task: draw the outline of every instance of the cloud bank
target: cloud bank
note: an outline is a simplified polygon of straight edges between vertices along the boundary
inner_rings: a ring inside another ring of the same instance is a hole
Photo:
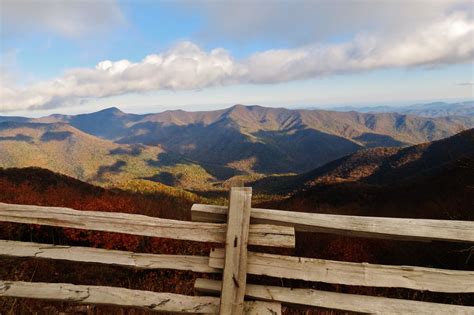
[[[205,23],[199,31],[201,40],[212,39],[226,39],[243,43],[251,41],[271,40],[279,44],[302,45],[323,41],[335,36],[346,36],[355,32],[370,33],[375,31],[380,32],[386,37],[409,33],[421,25],[428,25],[439,18],[455,11],[463,11],[472,16],[472,0],[433,0],[399,1],[395,0],[373,1],[360,1],[356,0],[308,1],[303,0],[293,1],[243,1],[239,0],[205,1],[196,1],[181,1],[181,8],[185,10],[202,12],[205,17]]]
[[[385,36],[379,33],[362,33],[345,42],[327,44],[311,44],[289,49],[277,49],[257,52],[242,60],[237,60],[227,51],[221,48],[205,51],[192,42],[183,42],[159,54],[152,54],[137,62],[126,60],[113,61],[107,60],[99,62],[94,68],[83,68],[69,69],[61,76],[52,80],[39,82],[25,87],[18,87],[10,83],[6,76],[2,75],[0,111],[10,111],[22,109],[43,109],[75,105],[91,98],[99,98],[130,93],[138,93],[161,90],[188,90],[235,84],[270,84],[347,73],[354,73],[387,68],[435,67],[445,65],[470,62],[474,59],[474,19],[465,12],[453,12],[426,25],[421,25],[402,35]]]

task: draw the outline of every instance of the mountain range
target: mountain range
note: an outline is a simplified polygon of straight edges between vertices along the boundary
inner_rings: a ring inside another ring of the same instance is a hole
[[[474,101],[467,101],[463,102],[452,103],[442,102],[436,102],[424,104],[419,104],[404,106],[380,106],[368,107],[346,106],[330,108],[332,110],[344,112],[354,111],[366,113],[397,113],[427,117],[465,116],[474,116]]]
[[[0,116],[0,167],[19,167],[34,166],[46,168],[86,181],[102,185],[113,185],[133,180],[157,182],[192,190],[210,190],[234,178],[253,180],[273,174],[303,173],[311,171],[327,163],[359,151],[374,148],[375,155],[367,153],[372,160],[394,150],[381,148],[404,147],[445,138],[474,126],[474,116],[423,117],[397,113],[368,113],[313,110],[294,110],[256,106],[236,105],[227,109],[203,112],[167,111],[161,113],[140,115],[125,113],[116,108],[109,108],[95,113],[76,115],[54,115],[38,118]]]

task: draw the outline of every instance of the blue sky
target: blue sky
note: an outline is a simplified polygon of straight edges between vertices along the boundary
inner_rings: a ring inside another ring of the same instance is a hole
[[[38,116],[55,112],[78,113],[114,106],[130,112],[154,112],[175,108],[202,110],[226,107],[237,103],[292,107],[310,106],[403,104],[436,100],[464,100],[473,98],[474,66],[474,27],[472,3],[464,0],[440,1],[416,0],[400,5],[400,1],[290,1],[148,1],[76,0],[61,2],[55,0],[25,1],[3,0],[1,4],[1,57],[0,113]]]

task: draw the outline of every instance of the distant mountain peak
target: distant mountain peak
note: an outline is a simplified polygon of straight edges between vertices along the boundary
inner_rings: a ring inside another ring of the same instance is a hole
[[[227,109],[227,112],[233,112],[246,111],[248,110],[246,105],[238,104],[236,104]]]
[[[267,108],[267,109],[270,107],[259,106],[261,105],[251,105],[235,104],[235,105],[229,108],[229,110],[256,110],[263,109]],[[272,108],[270,108],[270,109],[274,109]]]
[[[117,115],[122,115],[126,114],[118,108],[116,107],[111,107],[104,109],[97,112],[95,113],[107,113]]]

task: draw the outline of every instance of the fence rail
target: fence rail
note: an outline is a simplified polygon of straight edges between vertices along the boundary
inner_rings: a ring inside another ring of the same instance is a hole
[[[251,284],[246,281],[247,274],[345,285],[379,287],[395,287],[426,291],[450,293],[474,293],[474,271],[449,270],[410,266],[396,266],[335,261],[252,252],[247,251],[247,244],[289,248],[295,246],[295,230],[309,232],[325,232],[354,236],[423,241],[437,240],[470,243],[474,242],[474,222],[457,221],[344,216],[251,208],[251,188],[231,188],[229,208],[197,204],[192,207],[193,220],[202,222],[185,222],[131,214],[89,211],[81,211],[72,209],[23,205],[0,204],[0,221],[74,228],[185,240],[226,244],[224,248],[213,249],[209,256],[161,255],[83,247],[65,246],[0,240],[0,255],[107,264],[139,269],[166,269],[185,270],[203,273],[222,273],[222,281],[198,279],[195,284],[196,291],[214,294],[220,294],[220,298],[212,296],[190,296],[99,286],[45,283],[32,283],[17,281],[0,281],[0,296],[36,298],[84,303],[105,304],[137,307],[155,311],[191,313],[269,315],[281,315],[281,304],[297,304],[349,311],[373,313],[460,314],[474,314],[474,307],[434,303],[305,289],[299,289]],[[249,301],[244,301],[245,295]]]
[[[0,296],[11,297],[42,299],[55,301],[72,302],[83,304],[98,304],[140,308],[153,311],[162,312],[218,314],[220,299],[216,297],[196,296],[191,296],[169,293],[154,292],[113,287],[76,285],[64,283],[35,283],[16,281],[0,281]],[[270,315],[281,314],[281,304],[276,302],[254,301],[244,303],[244,314],[249,315]]]
[[[299,289],[283,287],[247,284],[246,291],[246,297],[267,301],[278,301],[283,303],[304,305],[318,307],[348,311],[375,314],[415,314],[419,315],[424,314],[428,315],[439,314],[461,314],[472,315],[474,312],[474,307],[407,300],[363,295],[331,292],[309,289]],[[220,293],[221,281],[198,278],[195,283],[195,289],[201,292],[210,293]]]
[[[201,223],[164,219],[142,215],[110,212],[84,211],[67,208],[49,207],[25,205],[17,205],[0,203],[0,221],[19,223],[35,224],[110,232],[183,240],[217,243],[224,243],[226,234],[226,224]],[[254,245],[284,247],[295,247],[294,229],[289,227],[260,224],[249,226],[249,244]]]
[[[419,219],[356,216],[310,213],[276,210],[257,208],[251,208],[251,223],[270,224],[294,227],[296,231],[307,232],[321,232],[351,236],[397,240],[434,241],[432,240],[456,242],[474,243],[474,221]],[[194,204],[191,211],[193,221],[208,222],[226,222],[227,207],[211,205]]]
[[[127,251],[111,250],[96,248],[72,246],[66,246],[25,242],[0,240],[0,256],[23,257],[37,258],[81,262],[105,264],[115,265],[139,269],[162,269],[183,270],[206,273],[217,273],[221,270],[209,266],[209,258],[205,256],[179,255],[171,255],[136,253]]]
[[[15,281],[0,281],[0,296],[30,298],[74,302],[86,304],[100,304],[126,306],[142,308],[154,311],[189,313],[206,313],[217,314],[219,303],[219,298],[214,297],[196,296],[190,296],[168,293],[162,293],[113,287],[76,285],[64,283],[35,283]]]
[[[359,286],[382,287],[395,287],[426,291],[453,293],[474,293],[474,271],[465,271],[407,266],[400,266],[345,262],[311,258],[286,256],[271,254],[248,252],[248,274],[300,280]],[[222,249],[215,249],[210,252],[209,266],[218,269],[222,269],[224,265],[224,253]]]

